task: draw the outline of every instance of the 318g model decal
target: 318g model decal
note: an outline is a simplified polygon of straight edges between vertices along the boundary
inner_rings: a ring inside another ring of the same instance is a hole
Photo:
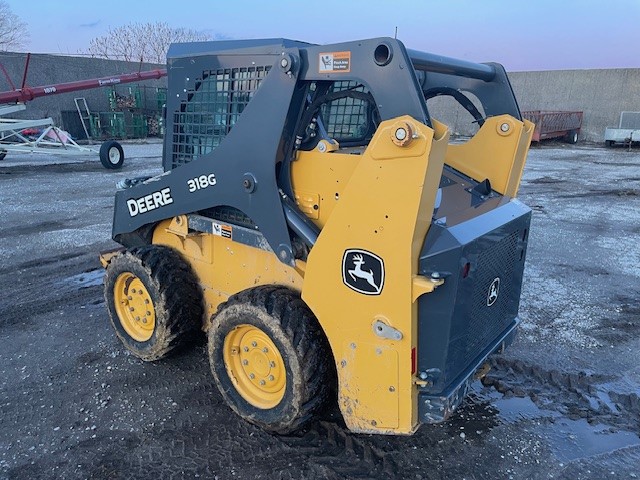
[[[207,175],[201,175],[197,177],[187,180],[187,184],[189,192],[192,193],[198,190],[200,190],[216,185],[217,181],[214,173]]]
[[[357,249],[349,249],[344,252],[342,263],[342,273],[343,283],[351,289],[359,293],[367,295],[380,295],[384,286],[384,281],[385,273],[383,260],[378,256],[365,250]]]

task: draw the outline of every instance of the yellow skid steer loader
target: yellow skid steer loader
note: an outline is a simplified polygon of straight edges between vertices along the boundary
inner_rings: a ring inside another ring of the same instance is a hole
[[[168,54],[168,93],[162,176],[131,180],[116,195],[112,238],[126,248],[102,254],[107,306],[114,329],[126,347],[144,361],[158,360],[202,330],[207,333],[210,368],[223,398],[239,416],[274,433],[288,433],[300,427],[329,401],[337,401],[348,428],[357,433],[412,434],[421,423],[443,421],[458,407],[475,375],[489,355],[506,347],[515,335],[531,210],[515,199],[533,130],[531,123],[523,119],[502,65],[477,64],[406,49],[398,39],[380,38],[323,46],[281,39],[172,44]],[[436,97],[447,97],[467,112],[479,128],[469,141],[449,143],[449,129],[432,117],[426,103]]]

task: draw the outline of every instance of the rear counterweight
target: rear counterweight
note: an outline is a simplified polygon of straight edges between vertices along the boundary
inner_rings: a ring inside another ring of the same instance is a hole
[[[420,274],[427,276],[434,274],[446,276],[444,285],[431,294],[420,297],[418,307],[419,311],[417,372],[419,377],[427,380],[427,385],[420,388],[419,407],[421,422],[441,421],[451,413],[464,394],[468,381],[476,370],[503,342],[511,340],[519,321],[517,317],[531,213],[530,209],[515,199],[479,216],[454,226],[447,226],[442,222],[436,222],[428,233],[420,261]]]

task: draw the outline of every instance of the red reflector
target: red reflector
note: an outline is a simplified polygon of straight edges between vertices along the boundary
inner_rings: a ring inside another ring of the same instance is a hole
[[[470,263],[468,262],[464,265],[462,273],[462,278],[467,278],[468,274],[469,276],[470,268]]]
[[[416,349],[415,347],[411,349],[411,373],[412,375],[416,373]]]

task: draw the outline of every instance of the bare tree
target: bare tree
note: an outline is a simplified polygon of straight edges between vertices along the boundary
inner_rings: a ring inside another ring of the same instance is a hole
[[[152,63],[164,63],[169,45],[175,42],[202,41],[209,40],[210,36],[190,29],[170,27],[166,22],[157,22],[153,23],[133,23],[109,29],[106,35],[92,39],[88,48],[88,53],[97,57],[135,61],[143,60]]]
[[[26,23],[20,19],[17,15],[12,12],[9,6],[4,0],[0,0],[0,51],[6,51],[10,49],[16,49],[24,46],[25,42],[29,37]]]

